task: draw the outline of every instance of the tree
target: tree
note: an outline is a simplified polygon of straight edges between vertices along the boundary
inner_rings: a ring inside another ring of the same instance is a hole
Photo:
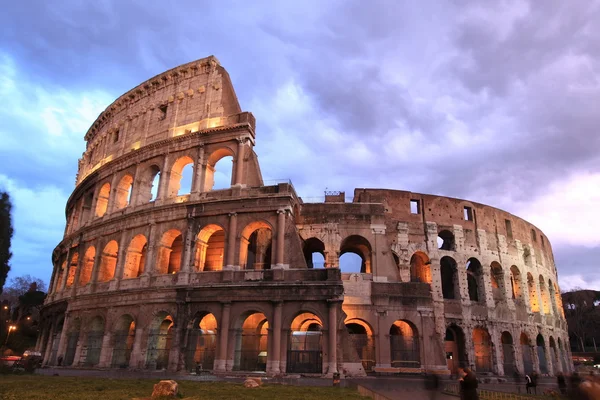
[[[588,290],[584,290],[576,288],[562,294],[563,305],[566,319],[568,324],[569,335],[577,339],[582,352],[585,352],[585,346],[588,341],[593,339],[600,330],[600,307],[597,305],[600,300],[600,291]]]
[[[10,259],[12,255],[10,251],[11,237],[12,239],[13,231],[11,217],[12,205],[8,193],[4,192],[0,192],[0,295],[3,291],[3,289],[9,270],[10,272]]]

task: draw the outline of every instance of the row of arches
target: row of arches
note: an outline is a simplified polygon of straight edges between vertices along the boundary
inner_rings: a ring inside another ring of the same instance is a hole
[[[560,371],[564,373],[569,372],[569,363],[568,344],[559,338],[555,340],[553,336],[549,336],[548,345],[540,332],[532,342],[527,333],[521,331],[517,343],[509,331],[501,331],[500,336],[500,348],[498,364],[502,364],[504,376],[512,376],[515,372],[531,375],[534,371],[543,374],[550,374],[550,364],[554,372]],[[477,327],[472,330],[473,361],[468,359],[470,353],[466,350],[467,342],[464,331],[458,325],[452,324],[447,327],[444,339],[445,343],[446,359],[448,368],[453,374],[457,373],[459,367],[473,366],[478,373],[485,372],[494,373],[494,345],[487,329],[483,327]]]
[[[67,234],[76,230],[85,223],[96,218],[100,218],[112,212],[124,209],[130,206],[136,206],[153,202],[158,199],[174,198],[179,196],[188,195],[194,192],[203,192],[227,188],[234,184],[233,162],[237,155],[230,147],[222,147],[215,150],[206,157],[199,157],[194,154],[183,154],[170,163],[167,157],[143,164],[138,167],[122,172],[111,179],[106,179],[98,184],[95,190],[89,191],[81,197],[69,211],[67,218]],[[231,166],[223,167],[231,162]]]
[[[178,273],[182,268],[184,248],[184,235],[179,229],[169,229],[160,236],[156,245],[154,262],[152,264],[148,238],[143,234],[137,234],[126,244],[122,272],[117,271],[120,260],[119,243],[115,240],[109,240],[100,253],[93,244],[87,247],[80,263],[79,253],[74,252],[69,261],[64,261],[57,276],[56,287],[58,291],[75,285],[82,286],[94,281],[94,273],[96,282],[106,282],[116,278],[121,279],[139,278],[149,268],[154,267],[153,273],[161,275]],[[254,221],[242,229],[240,236],[239,261],[244,269],[270,269],[272,265],[273,251],[273,227],[265,221]],[[226,252],[226,240],[225,229],[217,224],[209,224],[201,229],[194,239],[191,260],[194,272],[217,271],[223,269]]]

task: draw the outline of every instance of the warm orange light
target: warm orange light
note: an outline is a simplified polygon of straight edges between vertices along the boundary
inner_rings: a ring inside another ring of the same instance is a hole
[[[4,309],[7,310],[8,308],[8,306],[4,306]]]
[[[10,325],[8,328],[9,332],[17,329],[18,328],[14,325]]]

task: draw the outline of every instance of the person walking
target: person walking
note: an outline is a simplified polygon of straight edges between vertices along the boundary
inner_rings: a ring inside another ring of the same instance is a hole
[[[566,387],[566,381],[564,375],[561,373],[563,372],[558,372],[557,375],[557,384],[561,395],[566,395],[567,392]]]
[[[461,400],[480,400],[477,392],[478,382],[476,376],[470,368],[464,368],[463,372],[464,376],[462,376],[459,380]]]

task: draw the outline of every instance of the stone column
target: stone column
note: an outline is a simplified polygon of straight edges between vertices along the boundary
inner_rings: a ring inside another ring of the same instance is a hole
[[[277,240],[276,263],[276,268],[285,268],[284,259],[284,253],[285,231],[285,226],[286,210],[282,209],[277,211],[278,215],[277,226]]]
[[[177,275],[177,284],[181,284],[186,285],[189,281],[189,274],[192,268],[190,264],[191,255],[193,251],[194,238],[193,231],[194,220],[191,218],[187,218],[187,228],[183,235],[183,246],[180,271]]]
[[[283,303],[279,301],[274,303],[273,314],[273,324],[272,349],[269,355],[269,360],[267,364],[267,372],[275,375],[280,373],[281,334],[282,326],[282,315]]]
[[[171,347],[169,351],[169,354],[167,370],[171,372],[175,372],[179,370],[180,363],[179,363],[181,351],[180,344],[183,331],[185,324],[181,323],[177,323],[175,327],[174,338],[173,338]],[[179,312],[178,315],[182,315]]]
[[[229,227],[227,243],[227,251],[226,256],[227,254],[226,267],[223,269],[234,269],[235,259],[236,238],[237,230],[237,213],[229,213]]]
[[[156,223],[150,223],[150,226],[148,236],[146,259],[145,261],[144,270],[141,276],[141,281],[140,283],[141,287],[148,286],[150,283],[150,277],[155,274],[155,250],[157,246],[156,241]]]
[[[141,368],[141,363],[143,362],[141,354],[142,353],[141,349],[142,341],[144,333],[144,329],[136,325],[135,332],[134,340],[132,348],[132,351],[129,363],[129,369]]]
[[[228,344],[229,322],[231,309],[231,303],[222,303],[222,309],[220,325],[218,333],[219,333],[218,342],[218,353],[217,358],[214,363],[214,371],[225,372],[227,369],[227,364],[228,356],[227,352]]]
[[[240,186],[244,186],[243,181],[243,171],[245,147],[245,138],[238,138],[238,147],[236,159],[235,181],[235,185]]]
[[[97,251],[94,259],[94,263],[90,280],[90,283],[92,287],[91,291],[93,292],[95,289],[96,284],[98,279],[99,271],[101,264],[104,243],[101,244],[102,245],[96,246]],[[102,242],[97,243],[99,244]]]
[[[117,259],[117,263],[115,269],[115,273],[110,283],[109,290],[115,290],[119,289],[120,283],[123,277],[123,272],[125,263],[126,255],[126,250],[128,246],[126,242],[126,230],[122,231],[119,243]]]
[[[327,373],[329,375],[338,372],[337,367],[337,312],[338,302],[333,301],[329,303],[328,324],[329,329],[328,334],[329,367]]]
[[[138,200],[140,184],[139,183],[139,163],[136,163],[136,167],[133,178],[132,189],[130,200],[128,207],[134,207],[138,205],[139,203],[139,198]]]
[[[80,249],[82,247],[81,240],[80,241],[80,246],[78,249],[78,262],[76,267],[76,271],[73,284],[72,287],[71,297],[75,296],[76,294],[77,288],[79,287],[79,283],[82,266],[82,262],[84,262],[85,255],[82,255]]]
[[[51,357],[51,352],[55,327],[55,324],[54,317],[51,323],[50,330],[46,344],[44,351],[43,360],[43,365],[47,365],[49,361],[50,355]]]
[[[112,355],[113,346],[111,346],[111,342],[112,332],[108,331],[105,329],[103,338],[102,342],[102,346],[100,354],[99,359],[98,367],[102,368],[106,368],[110,366]]]
[[[203,144],[200,144],[198,151],[198,156],[196,161],[194,165],[194,174],[192,184],[191,195],[194,195],[194,198],[197,198],[198,194],[202,192],[204,184],[204,177],[203,173],[205,169],[203,165],[204,161],[204,154],[205,150]]]
[[[108,200],[107,211],[104,215],[109,215],[113,213],[115,209],[116,200],[116,196],[118,192],[118,182],[117,180],[118,174],[115,173],[112,178],[111,183],[110,191]]]
[[[164,159],[162,168],[160,172],[160,178],[156,201],[164,201],[167,195],[167,193],[169,182],[170,173],[167,172],[169,159],[168,153]]]
[[[59,342],[57,353],[57,360],[59,356],[60,357],[64,358],[65,353],[66,349],[67,340],[68,324],[68,313],[65,313],[63,324],[63,326],[60,337]]]

